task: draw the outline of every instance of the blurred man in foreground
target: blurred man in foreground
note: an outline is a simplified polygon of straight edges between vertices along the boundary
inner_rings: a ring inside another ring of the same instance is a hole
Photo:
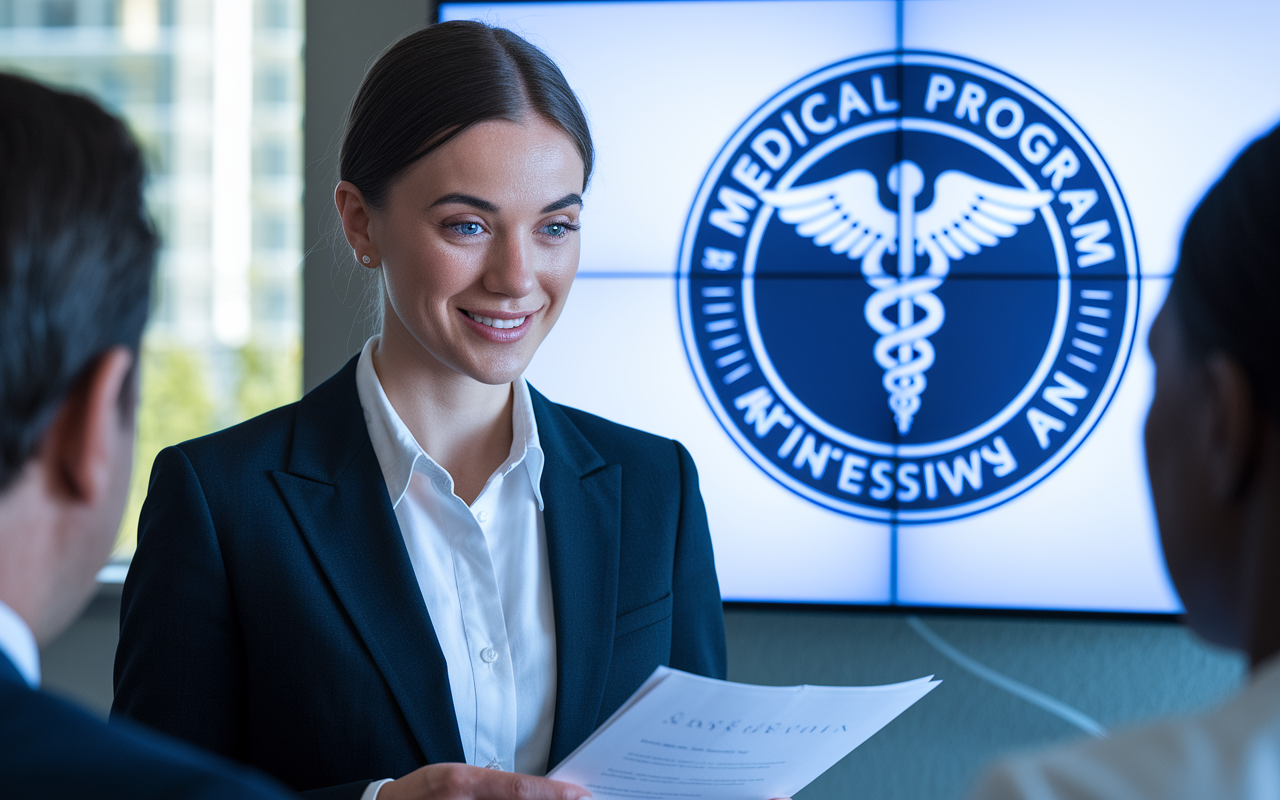
[[[69,704],[41,692],[37,643],[47,643],[75,618],[95,586],[95,576],[109,554],[125,506],[133,451],[138,349],[147,312],[157,240],[142,208],[143,159],[122,125],[89,100],[0,73],[0,796],[19,798],[284,798],[283,790],[179,744],[126,725],[108,725]]]
[[[1185,229],[1178,269],[1170,294],[1150,333],[1149,346],[1157,367],[1156,390],[1146,425],[1147,464],[1166,562],[1187,611],[1187,623],[1204,639],[1246,653],[1253,671],[1248,686],[1228,703],[1207,713],[1006,762],[987,775],[974,796],[986,800],[1026,797],[1030,800],[1172,798],[1192,800],[1280,797],[1280,243],[1280,131],[1279,127],[1250,146],[1203,199]]]

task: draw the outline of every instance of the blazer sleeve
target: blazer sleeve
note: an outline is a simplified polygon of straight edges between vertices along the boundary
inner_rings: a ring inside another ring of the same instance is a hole
[[[123,716],[237,762],[249,762],[249,704],[246,658],[230,580],[205,492],[190,460],[179,447],[168,447],[157,456],[140,518],[137,549],[127,576],[122,599],[120,641],[115,660],[113,717]],[[357,782],[305,792],[301,796],[327,800],[358,800],[369,782]]]
[[[191,462],[180,448],[168,447],[157,456],[140,518],[137,548],[123,589],[120,641],[115,660],[113,716],[122,715],[233,760],[245,761],[248,753],[245,654],[238,628],[227,574],[206,497]]]
[[[673,604],[670,667],[719,679],[726,678],[726,645],[723,612],[705,506],[700,492],[697,472],[692,457],[682,445],[676,442],[680,489],[678,524],[673,570],[672,597]]]

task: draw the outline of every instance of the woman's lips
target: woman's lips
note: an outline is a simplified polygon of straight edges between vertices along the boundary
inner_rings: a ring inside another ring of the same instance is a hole
[[[487,340],[500,343],[507,343],[519,340],[531,329],[532,312],[517,316],[506,314],[494,316],[462,309],[467,326]]]
[[[529,315],[525,315],[514,318],[502,318],[485,316],[469,311],[463,311],[471,319],[491,328],[504,329],[509,329],[516,328],[523,324]]]

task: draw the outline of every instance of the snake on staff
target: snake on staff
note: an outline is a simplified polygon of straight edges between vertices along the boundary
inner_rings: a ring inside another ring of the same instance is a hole
[[[936,352],[929,338],[940,330],[945,320],[945,308],[935,293],[947,276],[952,262],[995,246],[1035,218],[1037,210],[1052,200],[1053,192],[995,184],[956,170],[943,171],[934,179],[932,203],[925,209],[916,211],[916,200],[925,188],[925,173],[916,163],[903,159],[887,171],[887,188],[899,199],[897,212],[886,208],[880,203],[878,179],[872,172],[858,169],[814,184],[759,192],[761,199],[777,209],[781,221],[796,226],[797,234],[834,253],[861,262],[861,273],[874,290],[862,309],[868,325],[879,335],[872,352],[877,363],[885,371],[883,384],[899,434],[906,435],[921,407],[927,371],[935,362]],[[896,275],[886,272],[881,261],[886,253],[898,256]],[[928,255],[928,265],[916,275],[916,257]]]

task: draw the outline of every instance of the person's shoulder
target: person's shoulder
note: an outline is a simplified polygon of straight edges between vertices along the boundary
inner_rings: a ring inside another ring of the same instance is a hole
[[[365,425],[355,387],[355,359],[300,399],[210,434],[174,445],[199,472],[212,468],[222,472],[231,464],[243,474],[256,474],[264,470],[282,469],[288,463],[295,435],[301,429],[304,436],[332,434],[339,425],[358,425],[362,433]]]
[[[573,426],[600,454],[607,461],[618,461],[633,463],[637,461],[657,461],[669,465],[683,451],[683,447],[675,440],[625,425],[577,408],[547,401],[552,408],[562,414]]]
[[[1280,686],[1253,686],[1221,705],[1198,714],[1119,731],[1105,739],[1087,740],[1005,759],[989,770],[977,785],[971,800],[1095,798],[1102,800],[1123,800],[1152,797],[1189,800],[1208,797],[1264,797],[1252,783],[1259,776],[1280,773]]]
[[[106,723],[69,703],[50,695],[7,680],[0,682],[0,773],[6,791],[16,797],[35,796],[118,798],[245,798],[249,800],[279,800],[290,796],[285,790],[232,764],[226,764],[193,749],[127,723]]]
[[[295,402],[277,408],[207,435],[188,440],[176,445],[193,463],[229,460],[241,465],[264,461],[278,463],[287,457],[288,445],[292,437],[299,402]]]
[[[211,442],[250,441],[276,437],[287,434],[293,427],[301,399],[261,413],[210,434],[190,440],[183,444],[191,444]]]
[[[665,437],[622,424],[583,410],[553,402],[554,407],[564,414],[588,439],[606,442],[617,442],[624,445],[638,448],[655,447],[670,447],[672,440]]]

